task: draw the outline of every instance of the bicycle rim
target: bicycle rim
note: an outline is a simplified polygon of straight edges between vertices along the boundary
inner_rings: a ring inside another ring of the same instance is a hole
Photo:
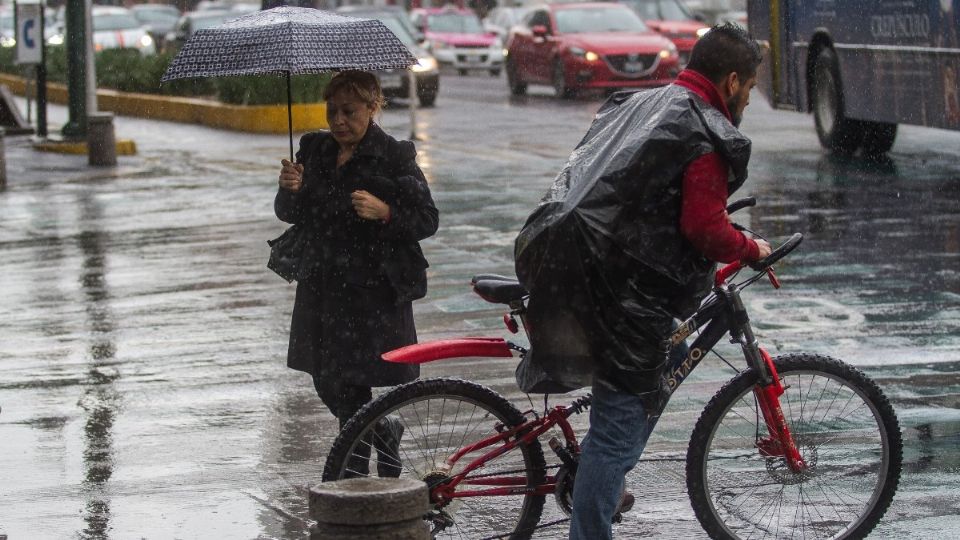
[[[778,368],[786,391],[780,398],[782,411],[808,469],[800,473],[792,472],[782,457],[763,457],[756,447],[757,438],[769,436],[753,395],[753,384],[741,384],[718,406],[725,405],[714,424],[702,460],[703,483],[712,520],[720,525],[720,538],[859,538],[871,530],[889,505],[899,475],[901,454],[899,431],[889,405],[875,386],[854,370],[823,358],[801,357]]]
[[[442,485],[463,471],[473,461],[500,444],[467,453],[451,466],[447,460],[462,448],[497,433],[497,426],[512,426],[521,423],[524,417],[508,402],[490,390],[472,383],[443,379],[420,381],[402,386],[374,401],[359,412],[344,429],[331,450],[324,476],[326,480],[362,475],[411,477],[423,480],[429,487]],[[510,495],[458,497],[446,502],[432,504],[426,519],[434,538],[475,539],[507,533],[506,538],[529,538],[529,531],[539,519],[545,497],[519,493]],[[493,459],[469,474],[455,491],[462,492],[490,489],[497,486],[471,484],[471,482],[490,482],[507,477],[519,478],[521,487],[542,482],[545,467],[541,447],[536,443],[526,446],[521,446]],[[389,451],[383,426],[386,419],[403,427],[395,452]]]

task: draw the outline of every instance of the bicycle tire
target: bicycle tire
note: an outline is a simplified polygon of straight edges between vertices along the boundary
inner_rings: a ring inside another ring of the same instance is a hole
[[[762,457],[755,445],[757,435],[767,435],[762,416],[757,410],[752,391],[759,378],[754,370],[743,371],[725,385],[707,404],[690,438],[686,467],[688,492],[694,512],[705,531],[715,540],[762,537],[859,539],[867,535],[887,511],[897,488],[902,466],[902,437],[894,410],[877,385],[860,371],[832,357],[794,353],[773,359],[779,376],[787,387],[780,404],[796,443],[810,469],[800,474],[791,473],[783,458]],[[869,498],[857,499],[852,491],[864,487]]]
[[[381,465],[391,465],[388,460],[382,459],[376,445],[384,418],[393,417],[404,426],[395,456],[400,458],[400,476],[420,478],[430,485],[436,485],[479,456],[479,452],[466,454],[452,471],[446,471],[442,465],[444,459],[455,451],[494,433],[496,422],[511,428],[524,422],[525,416],[506,399],[487,387],[459,379],[440,378],[420,380],[401,385],[370,402],[354,415],[334,441],[324,467],[323,482],[372,472],[375,463],[379,472]],[[510,496],[486,496],[457,499],[449,504],[434,504],[426,517],[433,538],[476,538],[501,535],[518,540],[529,539],[542,514],[545,495],[517,494]],[[544,483],[546,466],[540,442],[535,440],[493,459],[471,475],[495,475],[499,473],[526,477],[527,487]],[[519,510],[514,523],[509,522],[509,513]],[[367,460],[366,471],[361,463]]]

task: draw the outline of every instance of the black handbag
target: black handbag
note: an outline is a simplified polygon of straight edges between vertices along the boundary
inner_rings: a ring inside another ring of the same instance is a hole
[[[267,242],[271,249],[267,267],[272,270],[288,282],[294,281],[299,274],[301,258],[306,244],[305,227],[295,224],[278,237]]]

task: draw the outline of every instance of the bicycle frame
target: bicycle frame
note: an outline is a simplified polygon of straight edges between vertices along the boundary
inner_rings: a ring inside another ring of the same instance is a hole
[[[502,472],[490,476],[480,475],[472,478],[470,474],[501,455],[510,451],[522,444],[529,444],[554,427],[559,425],[567,445],[567,450],[574,454],[579,454],[579,445],[574,431],[567,419],[573,414],[581,411],[590,404],[588,396],[579,399],[569,406],[556,406],[544,415],[504,431],[502,425],[496,425],[498,433],[464,447],[446,459],[446,465],[451,470],[462,457],[478,450],[501,444],[471,461],[462,471],[448,479],[444,484],[431,490],[431,500],[436,504],[456,498],[527,494],[547,495],[555,492],[558,478],[554,475],[547,475],[543,482],[533,486],[529,485],[525,476],[502,476]],[[490,489],[466,491],[456,491],[461,484],[472,486],[497,486]]]

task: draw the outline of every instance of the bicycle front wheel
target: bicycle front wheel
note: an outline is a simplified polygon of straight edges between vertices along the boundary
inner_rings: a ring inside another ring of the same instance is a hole
[[[808,468],[800,473],[792,472],[783,457],[761,455],[757,442],[769,434],[752,392],[759,379],[753,369],[739,374],[714,396],[704,410],[694,430],[687,455],[687,488],[697,519],[713,539],[761,538],[842,539],[862,538],[872,530],[888,508],[898,484],[902,461],[902,440],[895,412],[876,384],[858,370],[835,359],[816,355],[788,355],[773,359],[786,391],[780,398],[781,407],[797,447]]]
[[[542,514],[545,496],[534,493],[532,489],[544,483],[546,465],[539,441],[519,445],[467,474],[446,500],[438,500],[434,495],[448,485],[472,462],[488,452],[503,445],[499,442],[467,452],[451,464],[449,458],[471,445],[524,422],[525,418],[510,402],[486,387],[462,380],[445,378],[421,380],[399,386],[366,405],[347,423],[333,444],[325,465],[323,480],[328,481],[358,476],[411,477],[423,480],[431,491],[431,509],[424,517],[430,527],[433,538],[498,538],[529,539]],[[478,495],[479,491],[497,489],[499,494]]]

